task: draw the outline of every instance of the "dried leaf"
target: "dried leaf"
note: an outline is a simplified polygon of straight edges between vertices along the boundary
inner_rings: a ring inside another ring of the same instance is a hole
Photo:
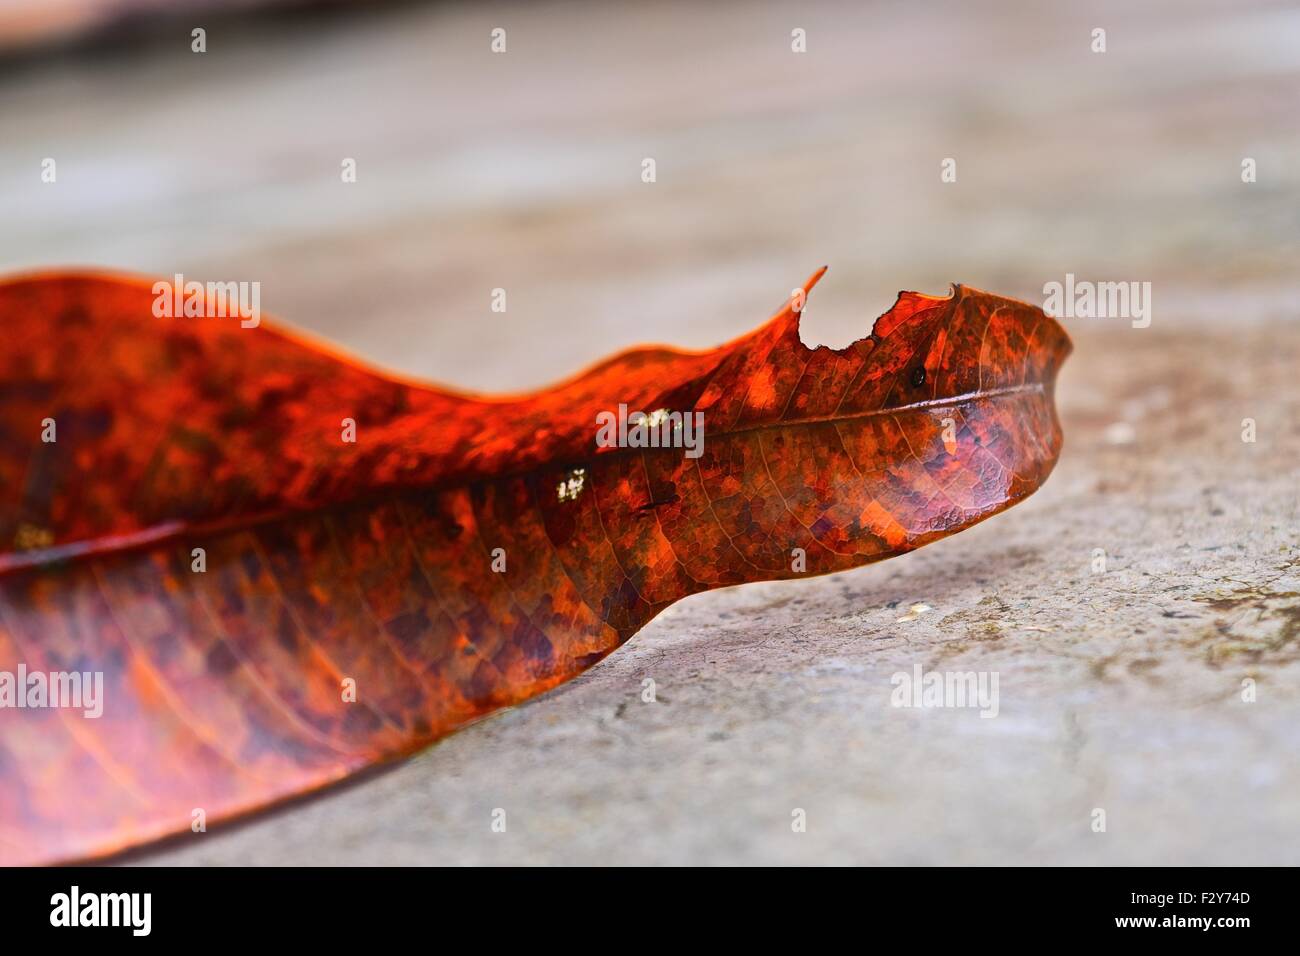
[[[925,545],[992,515],[1032,493],[1052,470],[1061,444],[1051,390],[1070,343],[1058,324],[1035,307],[959,286],[945,299],[905,292],[867,337],[840,351],[802,346],[793,302],[749,336],[699,355],[655,347],[625,353],[539,394],[487,400],[394,379],[267,324],[243,329],[236,318],[154,318],[151,282],[95,275],[46,275],[0,284],[0,314],[8,342],[0,370],[0,674],[57,672],[102,672],[102,716],[68,708],[0,709],[0,863],[96,858],[153,839],[244,814],[417,749],[477,716],[530,698],[592,666],[675,600],[709,588],[847,569]],[[703,413],[703,450],[596,446],[596,418],[622,404],[660,420],[672,413]]]

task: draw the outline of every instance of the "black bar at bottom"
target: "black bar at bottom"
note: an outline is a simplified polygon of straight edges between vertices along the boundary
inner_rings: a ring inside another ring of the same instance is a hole
[[[625,947],[640,938],[646,945],[766,936],[775,929],[803,933],[809,941],[841,932],[864,943],[896,930],[922,944],[1003,939],[1077,941],[1097,938],[1186,941],[1197,936],[1221,945],[1282,934],[1290,924],[1293,873],[1276,869],[928,869],[712,871],[612,869],[598,873],[576,869],[216,869],[56,868],[40,870],[0,870],[0,922],[7,943],[30,938],[86,944],[283,942],[297,945],[421,941],[432,946],[562,945],[560,934],[577,933],[584,945]]]

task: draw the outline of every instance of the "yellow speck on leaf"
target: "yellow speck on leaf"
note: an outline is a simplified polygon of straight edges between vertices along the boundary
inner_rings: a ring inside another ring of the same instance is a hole
[[[30,524],[24,523],[19,525],[14,538],[14,546],[16,550],[22,551],[33,550],[52,546],[54,542],[54,535],[49,529],[41,528]]]
[[[559,483],[557,487],[558,501],[575,500],[582,491],[585,480],[585,468],[576,468],[571,470],[567,478]]]

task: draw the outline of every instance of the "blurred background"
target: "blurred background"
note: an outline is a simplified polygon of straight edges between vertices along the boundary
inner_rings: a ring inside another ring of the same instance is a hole
[[[1300,822],[1294,728],[1300,721],[1296,487],[1300,221],[1300,6],[1265,0],[1149,0],[1145,2],[602,3],[238,3],[0,0],[0,269],[92,266],[191,279],[261,281],[263,311],[332,339],[381,366],[480,391],[538,388],[614,351],[648,341],[705,349],[752,329],[819,265],[831,266],[803,320],[804,341],[840,346],[864,334],[901,288],[940,294],[954,281],[1041,303],[1043,283],[1065,278],[1152,282],[1152,328],[1104,319],[1066,321],[1078,348],[1061,381],[1067,452],[1048,486],[1027,505],[940,546],[817,583],[759,585],[684,601],[585,677],[533,704],[477,724],[380,779],[151,858],[174,862],[1293,862]],[[993,722],[890,712],[888,674],[917,660],[1002,671],[1003,716]],[[526,808],[513,842],[491,841],[478,815],[505,804]],[[1251,710],[1231,706],[1246,675],[1275,689]],[[1095,806],[1107,805],[1124,835],[1100,839],[1087,825]],[[642,709],[636,693],[652,671],[671,707]],[[1096,547],[1112,556],[1104,587],[1087,573]],[[809,807],[809,833],[791,840],[789,807]],[[934,608],[917,622],[896,620],[914,600]],[[1258,420],[1258,444],[1239,440],[1243,417]],[[507,290],[507,312],[490,309],[495,288]],[[956,182],[940,181],[946,158],[956,160]],[[1243,159],[1255,160],[1257,181],[1242,182]],[[57,181],[42,181],[44,159],[57,161]]]
[[[385,365],[487,391],[538,386],[626,345],[651,340],[704,348],[749,330],[820,264],[832,267],[808,315],[805,339],[839,345],[860,336],[903,288],[940,294],[956,281],[1041,302],[1043,282],[1064,276],[1154,281],[1158,315],[1218,314],[1245,295],[1262,309],[1288,306],[1300,256],[1300,7],[1238,0],[1084,4],[986,3],[179,3],[112,0],[0,0],[0,40],[10,53],[0,70],[0,263],[7,271],[58,264],[102,266],[153,274],[262,281],[263,310],[325,334]],[[1241,183],[1242,157],[1257,160],[1258,182]],[[491,289],[507,289],[508,312],[490,311]],[[940,183],[942,159],[957,160],[957,183]],[[57,184],[42,183],[41,160],[57,160]],[[1107,30],[1107,52],[1092,53],[1092,28]],[[656,159],[657,182],[641,182],[643,158]],[[341,182],[343,159],[356,159],[357,183]],[[206,29],[206,53],[191,52],[193,28]],[[806,30],[807,53],[791,52],[793,29]],[[506,53],[492,53],[490,32],[506,30]]]

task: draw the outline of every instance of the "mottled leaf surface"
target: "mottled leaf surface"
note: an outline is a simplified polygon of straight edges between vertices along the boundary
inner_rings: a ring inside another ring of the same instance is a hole
[[[947,298],[904,293],[868,336],[840,351],[802,346],[793,302],[749,335],[709,353],[636,349],[540,393],[488,400],[382,374],[266,322],[247,330],[234,318],[155,318],[150,280],[61,273],[0,283],[0,315],[8,346],[0,356],[0,670],[103,672],[105,709],[97,720],[70,709],[0,709],[0,863],[35,863],[94,858],[190,828],[195,808],[212,824],[336,781],[372,764],[412,752],[477,716],[530,698],[594,665],[675,600],[709,588],[843,570],[920,547],[986,518],[1034,492],[1054,466],[1062,439],[1051,398],[1056,371],[1071,347],[1060,325],[1033,306],[957,285]],[[704,413],[703,455],[689,458],[680,448],[597,448],[595,417],[623,403],[633,410]],[[42,442],[42,420],[55,420],[57,441]],[[356,421],[356,443],[342,441],[342,420]],[[506,572],[492,571],[494,549],[504,549]],[[357,701],[344,701],[344,679],[356,681]],[[192,570],[201,547],[207,570]]]

